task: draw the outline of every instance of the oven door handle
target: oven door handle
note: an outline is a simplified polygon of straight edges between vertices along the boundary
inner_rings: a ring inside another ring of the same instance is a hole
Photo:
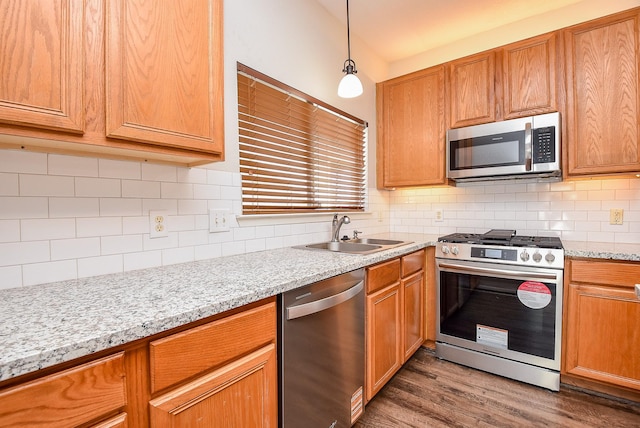
[[[525,272],[494,268],[474,267],[443,263],[439,263],[438,267],[446,269],[454,269],[460,272],[490,274],[505,275],[515,279],[531,278],[557,280],[557,275],[553,273],[543,273]]]

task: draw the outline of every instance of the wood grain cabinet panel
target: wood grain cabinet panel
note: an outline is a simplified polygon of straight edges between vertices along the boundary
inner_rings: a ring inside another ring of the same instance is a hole
[[[556,33],[551,33],[507,45],[501,51],[503,82],[502,114],[497,115],[503,119],[509,119],[558,111],[557,98],[558,73],[557,52],[558,37]]]
[[[0,38],[2,45],[0,52],[0,122],[81,133],[84,129],[83,100],[83,0],[53,0],[47,1],[21,0],[0,2]]]
[[[640,118],[639,87],[639,16],[638,8],[630,11],[565,29],[567,86],[566,137],[565,141],[568,172],[569,176],[640,172],[640,142],[638,124]]]
[[[572,260],[569,264],[569,279],[566,294],[567,306],[565,363],[564,368],[566,373],[606,384],[640,391],[640,359],[637,354],[640,349],[640,301],[634,293],[634,284],[640,283],[640,264],[577,260]]]
[[[439,66],[377,84],[378,142],[378,187],[385,188],[442,184],[446,183],[445,172],[445,93],[444,66]]]
[[[0,392],[0,427],[68,427],[86,424],[123,409],[126,403],[124,359],[124,352],[76,367]],[[117,425],[106,425],[100,424],[96,426],[118,426],[117,421],[124,423],[125,419],[122,415],[112,421]]]
[[[276,329],[276,306],[274,302],[235,314],[193,329],[151,342],[150,347],[151,381],[151,392],[156,392],[224,363],[269,343],[275,341]]]
[[[426,250],[420,250],[413,253],[367,268],[366,327],[366,400],[370,400],[391,378],[425,341],[425,298],[426,293],[424,268],[426,261]]]
[[[450,99],[450,127],[455,128],[491,122],[496,120],[495,88],[496,51],[488,51],[470,56],[448,63],[449,76],[448,80]]]
[[[116,138],[204,151],[221,153],[223,148],[223,125],[222,33],[222,0],[183,0],[176,2],[152,2],[137,0],[109,0],[107,19],[106,62],[107,67],[106,92],[107,137]]]
[[[150,402],[150,427],[194,427],[198,426],[217,427],[250,427],[277,428],[277,357],[274,343],[268,345],[217,370],[155,399]]]

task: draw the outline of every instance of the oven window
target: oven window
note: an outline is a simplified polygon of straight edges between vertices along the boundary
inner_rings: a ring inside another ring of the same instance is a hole
[[[516,165],[522,164],[524,160],[524,131],[516,131],[508,133],[481,137],[470,138],[456,141],[451,141],[451,162],[450,169],[457,170],[476,168]]]
[[[518,288],[527,282],[522,281],[448,272],[440,272],[440,333],[472,341],[491,347],[502,348],[550,359],[554,359],[555,329],[556,286],[552,283],[536,283],[543,289],[551,294],[542,296],[541,304],[532,304],[518,294]]]

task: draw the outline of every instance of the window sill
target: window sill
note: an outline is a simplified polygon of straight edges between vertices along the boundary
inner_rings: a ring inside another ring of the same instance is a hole
[[[236,219],[240,227],[289,224],[310,223],[322,221],[332,222],[331,221],[335,213],[322,212],[324,213],[310,213],[288,214],[269,214],[247,215],[237,215]],[[340,212],[339,215],[347,215],[353,219],[363,218],[370,219],[374,212],[364,211],[366,212]]]

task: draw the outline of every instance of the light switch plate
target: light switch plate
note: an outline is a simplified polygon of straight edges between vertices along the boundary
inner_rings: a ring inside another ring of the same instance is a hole
[[[230,210],[217,210],[209,209],[209,230],[211,233],[229,231],[230,229]]]
[[[614,208],[610,209],[610,224],[613,225],[622,225],[623,223],[623,216],[624,210],[622,209],[612,209]]]

